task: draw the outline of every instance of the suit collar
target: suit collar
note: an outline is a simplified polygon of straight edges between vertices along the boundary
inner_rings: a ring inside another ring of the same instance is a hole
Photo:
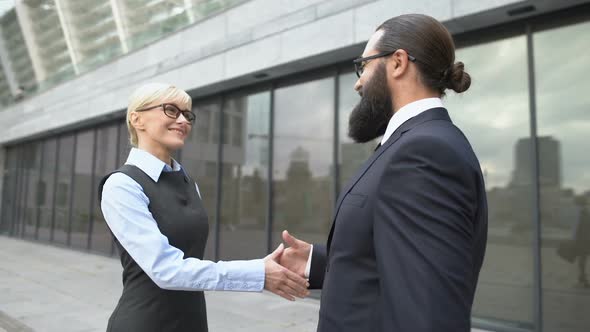
[[[392,145],[400,138],[402,134],[425,122],[436,120],[442,120],[451,122],[451,120],[446,109],[444,108],[433,108],[423,112],[416,116],[406,121],[393,132],[390,138],[386,141],[384,145],[379,146],[371,156],[356,173],[355,177],[350,180],[347,185],[342,191],[336,206],[339,208],[342,200],[344,197],[359,180],[373,163],[381,156],[388,147]]]
[[[351,179],[341,192],[339,196],[334,215],[331,229],[328,237],[327,246],[328,254],[329,251],[336,221],[343,199],[377,159],[406,132],[423,123],[435,120],[451,121],[447,111],[445,108],[440,107],[427,110],[412,118],[406,121],[393,132],[391,136],[387,140],[384,145],[379,146],[371,156],[355,174],[355,177]]]
[[[437,107],[426,110],[422,112],[418,115],[409,119],[402,124],[393,132],[391,136],[382,146],[386,147],[392,144],[405,132],[412,129],[417,126],[425,122],[436,120],[443,120],[447,121],[452,122],[448,113],[446,109],[442,107]]]

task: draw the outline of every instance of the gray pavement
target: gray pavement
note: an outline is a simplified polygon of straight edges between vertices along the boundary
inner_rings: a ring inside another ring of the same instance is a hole
[[[92,332],[105,331],[108,318],[116,304],[122,288],[120,277],[122,269],[117,259],[105,257],[33,242],[0,236],[0,332]],[[228,331],[285,332],[315,331],[318,316],[319,300],[306,299],[289,302],[271,293],[206,292],[209,327],[210,332]]]
[[[47,245],[0,236],[0,332],[54,332],[90,332],[105,331],[108,318],[114,308],[122,289],[121,280],[121,268],[119,260]],[[290,302],[269,293],[206,292],[210,331],[249,331],[266,332],[285,331],[290,332],[315,331],[319,301],[312,299],[307,299]]]

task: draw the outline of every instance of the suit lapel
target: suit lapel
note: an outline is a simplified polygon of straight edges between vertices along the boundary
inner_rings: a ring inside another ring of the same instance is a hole
[[[451,120],[446,109],[444,108],[432,108],[408,120],[398,127],[387,141],[383,145],[379,146],[371,156],[355,174],[355,175],[347,184],[340,193],[336,206],[336,211],[334,214],[332,226],[329,235],[327,245],[328,253],[337,217],[344,198],[368,170],[376,160],[406,132],[425,122],[435,120],[446,120],[450,122]]]

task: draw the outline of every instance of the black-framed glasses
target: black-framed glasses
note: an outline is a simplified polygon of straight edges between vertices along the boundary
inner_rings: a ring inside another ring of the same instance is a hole
[[[191,123],[195,123],[196,115],[192,111],[186,110],[180,110],[176,105],[168,103],[162,103],[164,104],[155,105],[150,107],[134,110],[137,112],[141,112],[150,110],[161,107],[165,115],[171,118],[176,119],[182,114],[185,119]]]
[[[365,57],[361,57],[354,60],[353,61],[355,68],[356,75],[360,78],[364,71],[364,68],[369,61],[378,58],[387,56],[392,54],[399,50],[400,49],[397,49],[392,51],[388,51]],[[411,62],[415,62],[416,58],[408,54],[408,58]]]

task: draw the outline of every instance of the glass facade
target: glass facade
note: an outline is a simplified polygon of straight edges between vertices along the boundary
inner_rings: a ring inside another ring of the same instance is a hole
[[[69,243],[72,247],[79,248],[86,248],[88,241],[88,235],[91,218],[90,213],[92,204],[93,192],[92,166],[94,159],[94,131],[85,131],[76,134],[75,162],[73,173],[73,178],[72,211],[72,218],[70,224]]]
[[[590,79],[584,69],[590,66],[590,58],[583,56],[590,45],[585,37],[590,25],[587,21],[552,27],[532,21],[517,25],[511,32],[498,35],[491,31],[487,40],[471,36],[458,36],[457,60],[464,62],[473,79],[471,88],[463,95],[450,94],[443,99],[454,122],[464,131],[480,160],[487,187],[489,210],[489,234],[487,251],[473,308],[474,326],[496,331],[550,331],[583,332],[590,330],[590,289],[587,262],[590,251],[590,156],[585,152],[590,131],[590,113],[584,111],[589,102]],[[184,147],[177,157],[197,184],[209,216],[210,232],[206,253],[208,259],[242,259],[263,257],[281,241],[280,232],[287,228],[295,235],[312,242],[325,242],[332,220],[333,206],[339,191],[372,152],[379,140],[360,145],[347,138],[348,116],[360,97],[353,89],[356,78],[348,63],[285,78],[194,100],[192,107],[198,118]],[[95,128],[79,130],[7,147],[5,153],[0,233],[59,244],[114,255],[112,239],[101,214],[96,195],[97,181],[125,161],[129,148],[125,122],[121,119]]]
[[[533,226],[532,185],[533,181],[530,132],[530,108],[528,95],[526,39],[523,35],[459,49],[455,57],[466,64],[468,73],[473,76],[473,84],[464,95],[449,94],[445,101],[453,120],[469,139],[480,161],[487,189],[489,217],[488,242],[485,259],[477,291],[477,299],[473,309],[475,315],[483,318],[492,317],[522,328],[531,328],[533,324]],[[493,67],[487,64],[494,63]]]
[[[13,8],[0,14],[0,54],[4,45],[6,56],[11,60],[9,69],[14,75],[14,86],[11,90],[4,67],[0,63],[0,106],[8,105],[94,69],[125,54],[132,52],[163,38],[179,30],[207,19],[244,2],[245,0],[61,0],[28,0],[26,1],[13,1]]]
[[[590,269],[587,262],[590,253],[590,155],[587,150],[590,133],[590,116],[588,112],[590,81],[585,69],[590,67],[590,59],[582,54],[589,49],[590,43],[584,36],[590,27],[589,21],[569,26],[538,32],[533,35],[535,61],[538,145],[541,235],[541,250],[543,313],[543,323],[546,331],[588,331],[590,327],[590,317],[587,312],[590,307]],[[574,56],[566,61],[554,62],[549,52],[555,49],[563,49]]]
[[[235,259],[245,259],[265,256],[267,251],[267,241],[266,230],[268,218],[268,176],[270,113],[270,91],[264,91],[259,93],[231,96],[225,100],[223,110],[223,131],[222,184],[219,239],[219,258],[224,260]]]
[[[274,134],[272,175],[273,179],[273,209],[272,240],[274,248],[282,241],[281,232],[285,229],[310,242],[324,242],[331,225],[331,215],[334,203],[333,151],[334,101],[334,77],[328,77],[276,89],[274,99]]]
[[[217,222],[218,208],[218,183],[220,147],[221,130],[220,126],[221,110],[221,97],[193,103],[193,110],[197,115],[197,120],[186,142],[181,154],[181,163],[188,173],[197,183],[203,204],[208,214],[210,233],[205,251],[205,258],[210,259],[215,257],[217,243],[218,241],[218,226]]]

